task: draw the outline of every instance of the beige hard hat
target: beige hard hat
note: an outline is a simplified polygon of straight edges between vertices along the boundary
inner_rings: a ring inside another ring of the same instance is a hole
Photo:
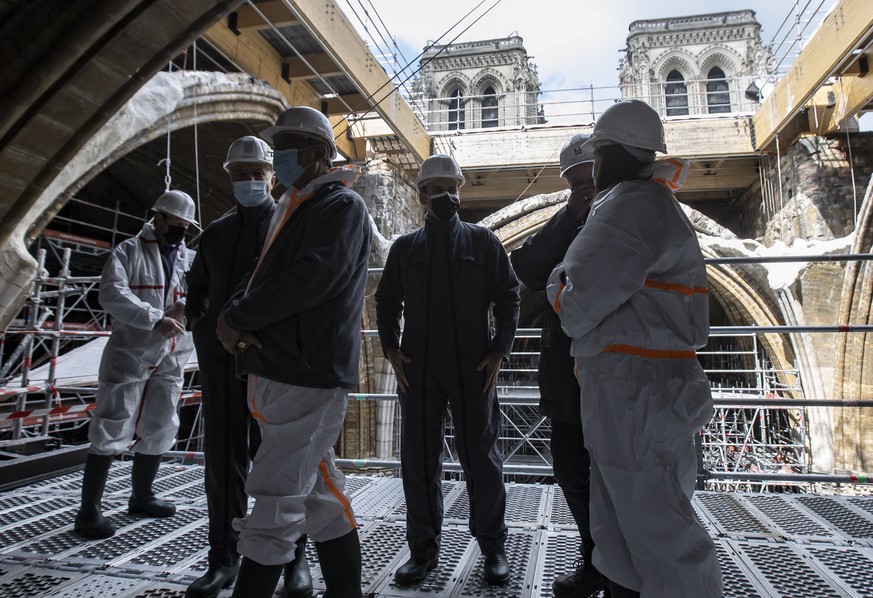
[[[562,147],[560,154],[560,176],[564,176],[567,171],[572,167],[587,162],[593,162],[595,157],[592,149],[583,147],[590,137],[588,134],[576,134]]]
[[[272,144],[274,136],[281,132],[286,131],[320,139],[326,143],[330,150],[329,160],[334,160],[337,156],[337,151],[334,139],[333,128],[326,116],[317,110],[307,106],[296,106],[288,109],[278,117],[276,124],[261,131],[259,136]]]
[[[420,192],[427,182],[434,179],[443,178],[453,179],[457,182],[459,188],[465,184],[465,179],[458,164],[453,157],[443,154],[434,154],[425,160],[421,165],[416,180],[416,187]]]
[[[631,99],[617,102],[611,106],[601,114],[596,123],[590,139],[584,144],[584,148],[592,152],[599,146],[609,144],[620,144],[651,151],[666,153],[664,129],[658,114],[650,105],[640,100]]]
[[[195,217],[195,204],[193,200],[187,193],[177,190],[171,190],[163,193],[156,201],[152,208],[153,211],[167,214],[179,217],[198,227]]]
[[[273,161],[273,151],[265,141],[255,136],[245,136],[234,141],[229,147],[226,159],[223,165],[224,169],[228,171],[231,164],[239,163],[260,164],[272,167]]]

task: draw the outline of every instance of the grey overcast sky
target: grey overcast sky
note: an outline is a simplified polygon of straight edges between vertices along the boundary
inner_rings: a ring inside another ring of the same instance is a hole
[[[496,6],[458,38],[458,42],[500,38],[516,33],[522,37],[527,52],[537,66],[542,90],[546,92],[561,89],[618,86],[618,66],[626,40],[630,23],[636,20],[683,16],[752,9],[762,26],[761,34],[763,42],[775,46],[784,40],[782,54],[795,39],[799,28],[795,24],[796,11],[800,12],[801,25],[813,19],[801,36],[807,40],[829,9],[836,5],[836,0],[657,0],[609,0],[598,2],[586,0],[486,0],[474,13],[440,40],[446,44],[497,1]],[[374,38],[381,46],[390,31],[406,61],[412,61],[430,41],[439,38],[477,4],[480,0],[337,0],[357,28],[363,30],[362,21],[372,21],[362,33],[363,39]],[[618,97],[616,89],[595,95]],[[796,55],[798,45],[791,53]]]

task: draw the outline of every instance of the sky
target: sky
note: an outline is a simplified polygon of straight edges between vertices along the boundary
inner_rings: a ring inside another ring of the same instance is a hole
[[[802,35],[807,38],[836,0],[753,0],[742,1],[722,0],[616,0],[601,2],[586,0],[487,0],[469,17],[444,37],[440,37],[477,4],[480,0],[337,0],[339,4],[359,30],[364,30],[360,20],[372,22],[362,34],[366,41],[370,35],[381,43],[380,35],[388,39],[387,29],[408,61],[413,60],[430,41],[441,38],[441,43],[448,43],[478,16],[497,2],[496,6],[458,38],[457,42],[502,38],[514,33],[522,37],[528,54],[537,66],[541,88],[545,92],[552,90],[613,86],[618,85],[618,67],[631,21],[751,9],[762,26],[761,34],[763,42],[777,44],[788,35],[787,48],[796,37],[795,10],[801,11],[801,23],[808,22],[817,7],[820,11],[814,22]],[[608,93],[612,98],[620,95],[617,89]],[[787,22],[780,32],[780,27],[787,17]]]

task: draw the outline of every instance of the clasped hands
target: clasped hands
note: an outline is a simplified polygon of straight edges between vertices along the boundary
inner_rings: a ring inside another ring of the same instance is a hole
[[[485,382],[483,386],[483,393],[489,397],[496,387],[500,366],[503,360],[503,356],[499,353],[489,352],[477,366],[476,371],[480,371],[485,370]],[[399,349],[395,348],[386,350],[386,355],[393,368],[397,378],[399,388],[401,392],[405,392],[409,385],[408,377],[405,372],[405,364],[411,363],[413,360]]]
[[[223,312],[217,319],[216,334],[224,349],[230,353],[235,354],[244,352],[253,346],[262,348],[262,344],[258,338],[253,332],[237,330],[227,325]]]

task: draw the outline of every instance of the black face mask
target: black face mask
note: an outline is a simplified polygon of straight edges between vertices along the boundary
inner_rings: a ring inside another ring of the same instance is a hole
[[[162,234],[168,245],[178,245],[184,238],[186,228],[178,225],[168,225],[168,230]]]
[[[458,211],[460,203],[458,195],[446,192],[430,197],[431,203],[431,212],[439,219],[445,221],[450,220]]]

